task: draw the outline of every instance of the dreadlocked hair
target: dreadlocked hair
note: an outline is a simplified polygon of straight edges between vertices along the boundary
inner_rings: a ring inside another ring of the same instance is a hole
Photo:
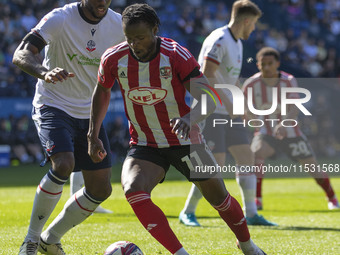
[[[147,23],[151,27],[160,26],[160,21],[154,9],[150,6],[146,4],[134,4],[127,7],[126,7],[122,14],[122,20],[124,24],[129,25],[138,23],[143,22]]]

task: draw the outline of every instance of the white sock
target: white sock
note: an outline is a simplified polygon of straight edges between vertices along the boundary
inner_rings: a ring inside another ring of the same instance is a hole
[[[245,242],[240,242],[239,240],[239,245],[242,251],[245,255],[258,255],[263,254],[258,246],[250,239],[249,240]]]
[[[249,174],[236,174],[236,180],[240,187],[244,210],[245,212],[245,216],[250,217],[252,217],[257,214],[257,209],[255,201],[256,193],[256,176],[255,174],[251,174],[247,173]]]
[[[203,196],[200,191],[196,186],[195,184],[192,184],[192,186],[187,198],[185,205],[182,211],[183,212],[186,214],[191,213],[195,213],[197,206],[199,201]]]
[[[175,255],[189,255],[189,254],[184,248],[183,246],[182,248],[178,250],[178,251],[173,254]]]
[[[82,222],[93,213],[93,212],[102,201],[99,201],[92,198],[86,193],[86,189],[82,188],[81,190],[77,191],[74,195],[69,198],[60,214],[59,214],[49,226],[42,234],[41,236],[44,242],[51,244],[60,243],[60,240],[65,233],[72,228]]]
[[[72,196],[74,194],[83,187],[84,183],[84,179],[81,171],[77,171],[79,172],[72,172],[70,176],[70,196]]]
[[[38,242],[40,235],[42,231],[43,227],[53,211],[61,196],[63,188],[63,184],[68,180],[64,179],[64,180],[56,176],[54,172],[50,169],[48,173],[43,177],[37,189],[34,201],[33,206],[30,223],[27,236],[26,235],[25,241],[29,241]]]

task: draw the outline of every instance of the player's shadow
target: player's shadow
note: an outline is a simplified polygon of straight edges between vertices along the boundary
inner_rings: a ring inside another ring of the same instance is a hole
[[[340,232],[340,228],[336,228],[320,227],[315,227],[297,226],[276,226],[274,227],[268,227],[267,229],[279,230],[283,230],[300,231],[331,231]]]
[[[250,227],[255,228],[264,228],[268,230],[277,230],[304,231],[331,231],[340,232],[340,228],[317,227],[297,226],[286,226],[282,225],[276,226],[264,226],[254,225],[250,225]],[[204,224],[206,225],[201,225],[200,229],[201,228],[225,228],[224,224],[218,226],[214,225],[209,225],[211,226]],[[204,219],[209,219],[213,220],[216,219],[222,219],[218,216],[201,216],[197,218],[199,219],[197,220]],[[167,216],[167,218],[172,219],[178,219],[178,216],[174,216],[170,215],[171,216]],[[322,211],[320,212],[324,212],[326,211]]]
[[[340,210],[330,210],[324,209],[326,210],[294,210],[290,211],[290,212],[294,213],[298,212],[305,213],[340,213]],[[274,213],[288,212],[289,211],[284,210],[266,210],[270,215],[271,212]]]

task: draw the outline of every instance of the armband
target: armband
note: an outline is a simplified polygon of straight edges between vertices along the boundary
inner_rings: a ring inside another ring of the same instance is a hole
[[[201,73],[199,69],[197,68],[199,67],[195,67],[191,73],[186,77],[184,77],[186,78],[182,81],[185,82],[191,79],[192,78],[194,78],[201,75]]]
[[[24,42],[28,42],[32,44],[33,45],[38,48],[39,52],[46,46],[46,43],[44,39],[38,34],[34,32],[31,32],[27,34],[23,39]]]

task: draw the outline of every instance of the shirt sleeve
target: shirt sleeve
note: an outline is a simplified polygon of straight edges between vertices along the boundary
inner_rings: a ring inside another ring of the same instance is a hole
[[[206,50],[203,57],[207,60],[210,60],[219,65],[221,63],[224,56],[227,52],[225,49],[224,43],[222,43],[222,38],[219,38],[218,40],[207,46]]]
[[[298,86],[298,85],[297,81],[295,77],[291,76],[289,79],[290,87],[297,88]],[[299,93],[287,93],[287,98],[294,99],[299,99],[300,97]]]
[[[114,55],[107,56],[110,51],[110,49],[109,49],[102,55],[100,65],[98,71],[97,80],[99,84],[106,88],[111,88],[113,85],[117,77],[116,73],[117,65],[114,60]]]
[[[179,46],[179,49],[177,49],[175,57],[175,61],[176,69],[178,73],[179,77],[182,82],[186,80],[194,70],[198,68],[199,69],[200,67],[196,60],[193,56],[188,50],[183,47]]]
[[[40,21],[32,30],[32,32],[38,33],[45,41],[48,45],[49,44],[55,40],[57,40],[60,35],[61,35],[63,26],[65,19],[62,11],[60,10],[53,10],[53,11],[45,15]]]

